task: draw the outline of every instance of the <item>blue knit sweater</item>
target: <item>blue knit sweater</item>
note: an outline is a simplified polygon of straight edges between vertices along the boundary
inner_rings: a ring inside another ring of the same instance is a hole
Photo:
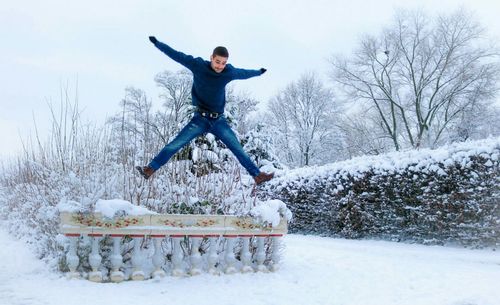
[[[224,70],[220,73],[215,72],[211,67],[210,62],[205,60],[200,57],[194,58],[194,57],[175,50],[166,44],[158,41],[154,45],[172,59],[190,70],[193,74],[192,99],[192,104],[197,107],[203,110],[212,112],[223,113],[226,101],[225,92],[225,86],[233,80],[242,79],[246,79],[263,74],[260,70],[252,70],[236,68],[229,64],[226,65]]]

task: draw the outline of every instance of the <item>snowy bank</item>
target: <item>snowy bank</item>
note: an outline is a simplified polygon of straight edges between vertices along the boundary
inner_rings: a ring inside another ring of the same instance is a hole
[[[289,235],[285,237],[286,253],[281,270],[274,273],[255,273],[214,276],[206,274],[184,278],[166,277],[159,281],[150,280],[137,282],[109,283],[96,284],[85,280],[69,280],[52,272],[20,241],[0,229],[0,304],[27,304],[34,305],[51,304],[82,305],[139,304],[143,305],[172,304],[193,305],[197,304],[242,305],[328,305],[333,304],[356,305],[362,304],[377,305],[498,305],[500,298],[498,283],[500,276],[500,262],[498,253],[491,251],[422,246],[375,241],[341,240],[309,236]]]

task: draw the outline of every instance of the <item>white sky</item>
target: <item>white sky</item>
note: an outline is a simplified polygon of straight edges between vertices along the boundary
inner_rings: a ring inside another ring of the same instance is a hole
[[[313,71],[324,77],[329,70],[327,58],[336,53],[349,54],[363,33],[377,33],[392,20],[395,8],[421,8],[430,13],[448,12],[462,6],[475,12],[477,20],[488,30],[491,37],[498,40],[500,36],[500,2],[493,0],[419,0],[340,1],[336,0],[272,0],[176,1],[172,0],[142,1],[127,0],[117,1],[94,0],[80,1],[49,0],[43,1],[18,0],[14,1],[0,0],[0,158],[14,155],[21,150],[21,139],[34,132],[34,117],[43,139],[49,131],[50,114],[47,103],[60,101],[60,89],[68,83],[73,96],[77,82],[79,103],[84,119],[101,124],[106,117],[118,111],[125,87],[132,86],[143,89],[158,106],[159,90],[155,87],[154,76],[164,70],[178,71],[181,67],[152,46],[147,37],[153,35],[180,51],[207,59],[215,45],[225,45],[230,51],[229,63],[242,68],[267,68],[268,72],[261,77],[235,82],[235,90],[249,92],[255,99],[265,102],[289,83],[299,78],[304,72]]]

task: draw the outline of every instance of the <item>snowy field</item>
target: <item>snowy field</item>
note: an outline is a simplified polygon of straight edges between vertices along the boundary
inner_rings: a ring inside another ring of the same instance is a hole
[[[5,305],[68,305],[153,304],[198,305],[202,304],[241,305],[313,305],[356,304],[363,305],[380,304],[471,305],[488,304],[495,305],[500,304],[500,253],[489,250],[474,250],[401,244],[377,241],[355,241],[296,235],[289,235],[284,239],[287,246],[281,271],[267,274],[260,273],[213,276],[206,274],[200,276],[181,278],[167,277],[157,282],[153,281],[96,284],[85,280],[68,280],[59,274],[50,272],[44,263],[36,259],[25,244],[9,236],[4,229],[0,229],[0,304]]]

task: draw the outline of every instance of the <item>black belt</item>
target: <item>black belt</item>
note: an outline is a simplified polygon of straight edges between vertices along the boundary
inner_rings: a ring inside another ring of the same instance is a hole
[[[223,113],[211,112],[205,111],[200,109],[196,110],[204,117],[210,118],[212,119],[216,119],[221,116],[223,115]]]

